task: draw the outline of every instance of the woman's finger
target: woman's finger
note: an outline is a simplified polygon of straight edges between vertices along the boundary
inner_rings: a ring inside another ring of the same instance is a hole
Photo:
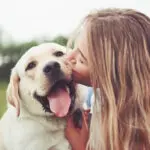
[[[83,111],[85,112],[83,113],[90,113],[91,109],[87,109]]]
[[[83,121],[82,128],[87,131],[88,131],[88,125],[87,120],[85,115],[83,113],[82,117],[83,115]]]
[[[90,109],[84,111],[85,119],[88,123],[89,119],[89,117]]]

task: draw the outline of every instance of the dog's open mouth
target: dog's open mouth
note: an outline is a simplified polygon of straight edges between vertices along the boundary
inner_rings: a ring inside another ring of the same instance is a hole
[[[34,95],[37,100],[41,103],[43,107],[46,112],[50,112],[54,113],[57,117],[63,117],[67,115],[73,109],[75,101],[75,87],[73,81],[68,81],[64,79],[65,80],[60,80],[56,82],[55,83],[50,89],[47,95],[45,96],[39,96],[36,92]]]
[[[66,116],[68,114],[72,101],[72,97],[74,92],[75,94],[74,88],[75,87],[71,85],[74,83],[69,82],[69,83],[65,80],[59,80],[61,81],[57,81],[52,87],[47,97],[47,101],[48,99],[50,109],[56,116],[61,117]]]

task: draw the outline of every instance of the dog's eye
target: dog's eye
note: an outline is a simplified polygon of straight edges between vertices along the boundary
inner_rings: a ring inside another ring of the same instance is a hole
[[[64,54],[62,51],[58,51],[54,53],[54,56],[59,57],[63,56]]]
[[[34,62],[30,62],[27,66],[25,70],[25,71],[33,69],[36,65],[36,62],[32,61]]]

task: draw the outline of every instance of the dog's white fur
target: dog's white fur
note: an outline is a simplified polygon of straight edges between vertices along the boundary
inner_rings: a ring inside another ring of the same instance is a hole
[[[51,85],[51,84],[48,80],[43,73],[43,67],[50,61],[56,61],[61,64],[61,68],[67,77],[70,78],[71,74],[71,69],[66,65],[64,61],[64,57],[56,58],[53,54],[56,50],[66,52],[66,48],[62,46],[52,43],[45,43],[30,49],[24,54],[13,69],[11,74],[10,81],[7,92],[7,100],[11,103],[8,103],[8,108],[6,112],[2,118],[0,122],[0,150],[48,150],[52,149],[57,150],[64,150],[71,149],[68,142],[65,137],[64,132],[66,121],[64,118],[56,118],[53,114],[49,113],[45,113],[42,108],[40,103],[32,96],[35,91],[39,94],[43,96],[47,93]],[[85,93],[84,87],[79,87],[82,93],[78,93],[78,97],[75,103],[75,107],[80,107],[80,103],[79,99],[84,99]],[[33,60],[37,63],[36,67],[28,71],[24,71],[28,63]],[[20,115],[17,118],[16,112],[16,108]],[[11,106],[15,105],[16,107]]]

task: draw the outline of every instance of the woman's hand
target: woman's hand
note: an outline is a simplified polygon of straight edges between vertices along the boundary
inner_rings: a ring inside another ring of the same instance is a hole
[[[86,145],[88,140],[89,135],[89,131],[87,122],[87,118],[88,114],[87,116],[88,113],[86,112],[84,113],[83,114],[83,120],[82,127],[81,129],[77,128],[76,129],[73,123],[72,118],[73,117],[68,118],[67,123],[66,132],[65,130],[66,137],[71,145],[73,150],[84,150],[86,149]]]

